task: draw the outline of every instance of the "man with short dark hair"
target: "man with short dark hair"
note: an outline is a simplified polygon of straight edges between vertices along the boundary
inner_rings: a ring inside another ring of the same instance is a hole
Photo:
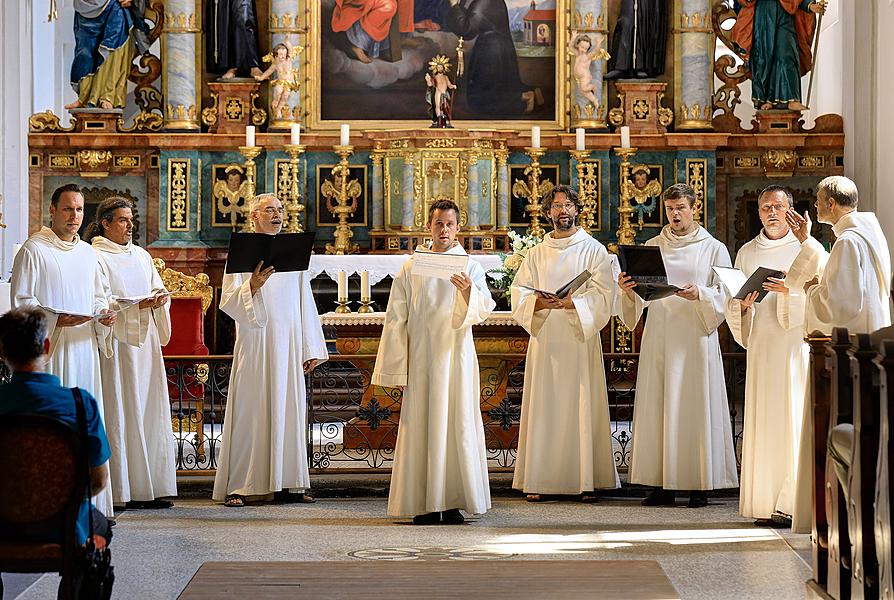
[[[13,415],[32,414],[51,417],[79,431],[75,399],[71,389],[60,385],[59,378],[44,371],[52,350],[48,332],[47,320],[43,311],[33,307],[14,308],[0,317],[0,355],[13,373],[9,384],[0,385],[0,418]],[[92,491],[96,494],[107,487],[108,475],[107,462],[111,455],[98,403],[88,391],[81,390],[86,421],[87,439],[86,447]],[[101,549],[112,537],[107,519],[85,498],[81,505],[76,526],[77,542],[85,543],[89,533],[89,511],[93,510],[95,544]],[[35,539],[62,538],[58,530],[46,531],[27,531],[27,537]]]
[[[694,220],[696,197],[692,188],[684,184],[676,184],[665,190],[663,203],[668,222],[659,235],[647,241],[646,245],[660,247],[669,283],[683,288],[674,295],[657,301],[645,301],[635,293],[636,283],[625,273],[619,274],[618,283],[623,293],[620,302],[622,322],[633,331],[647,306],[649,311],[642,338],[634,407],[632,456],[629,476],[630,483],[655,487],[642,504],[649,506],[674,505],[676,490],[690,490],[689,507],[696,508],[707,505],[707,490],[738,487],[738,479],[722,360],[717,329],[724,320],[724,296],[712,266],[732,266],[727,248]]]
[[[405,263],[394,279],[372,379],[374,385],[404,388],[387,513],[392,516],[412,516],[416,525],[459,524],[465,520],[459,509],[475,514],[483,513],[491,507],[484,432],[479,403],[479,368],[472,335],[472,326],[485,320],[495,307],[486,282],[485,272],[478,262],[469,259],[463,272],[453,274],[449,280],[413,274],[413,259]],[[459,228],[459,208],[452,200],[438,200],[429,208],[428,227],[432,241],[429,250],[436,253],[467,255],[455,238]]]
[[[103,419],[102,386],[99,359],[100,350],[106,357],[111,355],[111,328],[117,319],[115,313],[109,310],[97,257],[90,245],[80,239],[78,234],[84,215],[84,198],[77,184],[66,184],[54,190],[49,209],[50,227],[45,226],[29,237],[15,257],[10,282],[11,307],[30,306],[44,310],[51,344],[46,366],[47,372],[57,376],[66,387],[81,387],[99,400],[99,416]],[[97,497],[96,504],[103,513],[111,518],[113,513],[111,492],[106,489]]]
[[[581,204],[576,192],[567,185],[558,185],[545,198],[544,210],[554,229],[540,243],[529,250],[511,286],[513,317],[531,335],[527,352],[517,457],[512,486],[526,493],[531,502],[543,500],[543,494],[572,495],[585,502],[597,502],[596,490],[617,488],[619,484],[614,457],[600,332],[611,317],[614,295],[611,258],[604,246],[578,225]],[[560,298],[541,293],[556,291],[585,271],[592,275],[579,289]]]

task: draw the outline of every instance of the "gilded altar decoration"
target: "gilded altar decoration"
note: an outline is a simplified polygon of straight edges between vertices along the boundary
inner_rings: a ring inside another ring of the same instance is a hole
[[[168,211],[166,227],[168,231],[188,231],[189,191],[190,161],[186,159],[173,159],[168,159]]]
[[[214,203],[214,209],[212,215],[212,227],[230,227],[234,229],[243,222],[242,211],[248,199],[252,197],[250,187],[244,167],[239,165],[228,165],[227,167],[215,166],[212,170],[214,181],[212,192]]]
[[[172,293],[173,297],[199,297],[201,301],[202,311],[206,312],[212,303],[213,291],[208,275],[204,273],[199,273],[193,277],[167,267],[164,261],[159,258],[153,258],[153,264],[159,274],[166,289]]]
[[[300,45],[294,47],[291,42],[291,35],[287,34],[283,42],[276,44],[271,52],[261,58],[262,62],[270,63],[270,67],[260,75],[255,77],[259,82],[275,77],[270,80],[270,101],[271,115],[274,121],[291,121],[289,101],[292,94],[298,92],[301,84],[298,82],[299,70],[293,67],[304,47]]]
[[[108,176],[112,161],[112,152],[108,150],[83,149],[76,154],[78,169],[82,177],[104,177]]]
[[[707,169],[708,171],[707,159],[686,159],[686,182],[694,191],[696,198],[696,203],[694,209],[694,221],[705,226],[707,225],[706,197],[707,181]]]
[[[626,195],[632,202],[632,208],[637,219],[637,228],[642,230],[648,217],[652,216],[658,209],[660,213],[660,198],[663,190],[660,179],[650,179],[651,173],[650,167],[645,165],[635,165],[630,170],[631,178],[626,181],[622,179],[622,183],[626,188]]]
[[[619,168],[620,182],[618,214],[619,214],[619,227],[616,233],[618,245],[634,245],[636,234],[631,222],[634,212],[633,202],[635,185],[630,179],[631,164],[630,159],[637,153],[637,148],[615,148],[614,150],[621,160]]]
[[[767,177],[790,177],[794,172],[797,162],[798,157],[797,152],[793,150],[772,149],[764,152],[761,156],[761,165]]]
[[[285,165],[277,164],[277,178],[278,196],[283,199],[286,216],[283,225],[283,230],[287,233],[300,233],[304,231],[302,216],[305,211],[305,207],[301,200],[300,187],[300,170],[299,166],[300,156],[305,152],[305,145],[286,144],[285,149],[290,156],[289,162]],[[280,169],[280,165],[287,168]]]
[[[583,150],[570,151],[573,161],[573,165],[576,170],[578,194],[582,205],[579,221],[580,226],[589,233],[600,231],[602,227],[601,218],[601,160],[590,160],[590,151]]]
[[[516,180],[512,186],[512,193],[514,197],[524,198],[528,201],[525,207],[530,219],[529,234],[538,238],[542,238],[545,232],[540,223],[542,212],[541,200],[556,186],[553,182],[541,179],[540,158],[545,154],[545,150],[541,148],[527,147],[524,152],[531,158],[531,163],[523,170],[528,181]]]
[[[60,117],[54,114],[53,111],[48,109],[46,111],[32,115],[29,119],[29,131],[33,133],[43,133],[70,132],[74,130],[74,126],[67,127],[61,126]]]
[[[341,158],[340,163],[332,168],[331,178],[323,183],[321,192],[326,199],[327,208],[332,215],[339,219],[335,229],[335,243],[326,245],[326,253],[342,255],[356,252],[359,248],[357,244],[350,241],[353,235],[348,219],[358,208],[358,199],[362,193],[362,189],[357,179],[351,179],[348,158],[353,152],[353,146],[335,146],[335,151]]]

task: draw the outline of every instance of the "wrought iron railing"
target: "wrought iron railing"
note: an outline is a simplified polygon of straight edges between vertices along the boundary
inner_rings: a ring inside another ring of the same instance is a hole
[[[389,471],[395,447],[401,396],[400,390],[370,386],[375,355],[335,355],[306,378],[308,405],[307,439],[309,465],[313,472]],[[166,357],[174,436],[177,443],[177,470],[189,473],[214,471],[216,466],[226,407],[227,390],[232,362],[231,355]],[[514,467],[524,374],[524,354],[479,354],[481,382],[481,405],[489,465],[492,470],[508,470]],[[615,461],[621,471],[630,465],[637,354],[606,354],[604,358]],[[745,353],[724,353],[725,376],[737,459],[741,456],[744,411]]]

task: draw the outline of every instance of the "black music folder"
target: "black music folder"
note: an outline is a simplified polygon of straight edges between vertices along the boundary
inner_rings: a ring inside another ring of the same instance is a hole
[[[306,271],[309,264],[315,237],[315,232],[283,233],[275,235],[256,233],[233,233],[230,240],[225,273],[252,273],[259,262],[263,262],[262,268],[273,266],[276,272]]]
[[[634,292],[646,301],[657,300],[670,296],[682,289],[676,286],[668,284],[666,270],[659,246],[642,246],[618,245],[618,257],[621,270],[631,277],[637,285],[633,288]]]
[[[739,269],[728,267],[714,266],[713,269],[720,280],[729,291],[735,299],[743,300],[749,294],[755,291],[759,293],[755,302],[760,303],[769,292],[761,286],[771,278],[784,278],[784,271],[762,267],[757,268],[749,278]]]
[[[538,292],[547,298],[551,298],[562,299],[578,290],[583,285],[592,277],[591,273],[587,270],[585,270],[576,277],[561,287],[555,292],[551,292],[523,285],[519,286],[533,291]]]

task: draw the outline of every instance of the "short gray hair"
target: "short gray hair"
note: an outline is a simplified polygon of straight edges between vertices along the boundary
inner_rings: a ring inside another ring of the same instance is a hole
[[[844,176],[829,176],[820,181],[817,187],[818,194],[821,191],[840,206],[850,208],[856,208],[858,204],[858,191],[855,183],[850,179]]]
[[[263,193],[255,196],[248,201],[248,210],[249,214],[259,207],[260,203],[265,200],[271,199],[275,199],[282,204],[282,201],[278,197],[278,196],[272,193]]]

